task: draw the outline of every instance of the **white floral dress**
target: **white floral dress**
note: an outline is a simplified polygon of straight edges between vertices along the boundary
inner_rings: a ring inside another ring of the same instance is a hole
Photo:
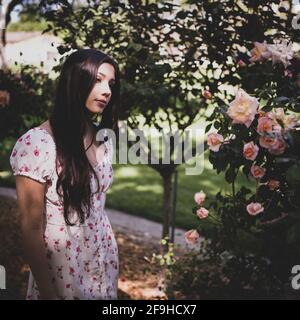
[[[113,179],[112,160],[113,149],[111,140],[105,142],[106,150],[102,162],[93,167],[97,174],[100,185],[100,191],[92,196],[92,205],[90,215],[83,225],[67,226],[64,220],[63,207],[56,191],[56,184],[58,176],[56,170],[56,146],[52,137],[44,128],[36,127],[29,130],[18,139],[11,153],[10,162],[14,175],[23,175],[46,184],[45,203],[44,213],[45,221],[44,243],[48,261],[49,273],[56,292],[60,299],[87,299],[100,300],[117,299],[117,292],[119,272],[118,247],[111,225],[105,210],[106,192],[111,185]],[[30,273],[27,296],[28,300],[35,300],[40,298],[38,289],[32,273]],[[91,189],[94,193],[97,189],[97,180],[91,173]]]

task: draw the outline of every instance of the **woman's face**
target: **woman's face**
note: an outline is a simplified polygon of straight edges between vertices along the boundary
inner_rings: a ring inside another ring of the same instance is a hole
[[[115,72],[114,68],[111,64],[107,63],[102,63],[98,70],[96,83],[89,95],[86,102],[86,106],[88,110],[94,113],[102,113],[104,109],[111,99],[112,91],[111,89],[115,82]]]

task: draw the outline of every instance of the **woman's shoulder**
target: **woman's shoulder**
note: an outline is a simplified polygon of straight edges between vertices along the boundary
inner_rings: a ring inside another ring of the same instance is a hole
[[[45,182],[46,177],[51,177],[55,162],[56,153],[54,141],[49,133],[45,129],[38,127],[34,127],[25,132],[17,141],[14,146],[10,157],[10,163],[13,170],[14,174],[26,175],[41,182]]]
[[[55,145],[53,138],[49,132],[45,129],[42,127],[33,127],[25,132],[24,134],[19,137],[17,141],[15,146],[17,147],[19,145],[27,146],[28,148],[37,147],[45,148],[50,147],[48,148],[53,148]]]

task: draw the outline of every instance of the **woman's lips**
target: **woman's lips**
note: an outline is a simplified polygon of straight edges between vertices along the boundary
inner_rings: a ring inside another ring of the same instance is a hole
[[[105,107],[106,105],[106,103],[102,101],[98,100],[96,100],[97,105],[101,107]]]

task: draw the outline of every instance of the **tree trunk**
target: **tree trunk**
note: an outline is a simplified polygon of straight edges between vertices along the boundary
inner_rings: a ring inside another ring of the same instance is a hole
[[[5,52],[6,40],[6,29],[11,20],[11,13],[16,6],[22,4],[23,0],[13,0],[9,2],[4,4],[3,5],[3,1],[0,1],[0,11],[1,9],[0,16],[0,63],[1,69],[8,69]]]
[[[170,219],[172,211],[172,189],[173,191],[172,180],[173,172],[166,174],[162,176],[163,180],[163,186],[164,190],[163,197],[163,223],[162,238],[168,236],[170,237],[169,231],[170,225]]]

